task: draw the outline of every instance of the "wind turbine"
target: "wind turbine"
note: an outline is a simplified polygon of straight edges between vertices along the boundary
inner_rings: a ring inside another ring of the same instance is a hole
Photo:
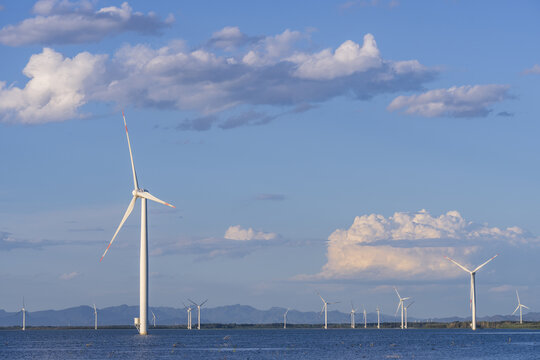
[[[367,326],[367,315],[365,307],[363,310],[364,327],[366,330]]]
[[[350,314],[351,318],[351,328],[354,329],[355,327],[355,311],[356,313],[357,309],[355,309],[353,304],[351,300],[351,310]]]
[[[324,329],[327,329],[327,309],[328,305],[332,304],[336,304],[340,302],[336,302],[330,303],[332,302],[326,302],[318,292],[317,293],[323,302],[324,303],[323,307],[321,311],[321,315],[324,310],[325,316],[325,320]]]
[[[289,311],[289,310],[288,308],[284,314],[284,329],[286,329],[287,319],[287,314]]]
[[[23,296],[22,316],[22,331],[25,331],[26,326],[26,312],[24,298]]]
[[[189,307],[184,304],[185,310],[186,308],[188,318],[187,329],[190,330],[192,329],[191,313],[192,309],[190,305]]]
[[[124,113],[122,111],[130,156],[134,185],[134,189],[132,192],[133,197],[113,237],[102,256],[100,262],[102,261],[124,223],[131,213],[135,205],[137,199],[141,198],[141,220],[140,253],[140,317],[134,319],[135,324],[138,328],[140,335],[147,335],[148,295],[148,251],[147,210],[147,200],[151,200],[170,207],[174,208],[174,206],[163,201],[150,194],[148,191],[139,187],[135,169],[126,121]]]
[[[517,298],[518,302],[518,305],[512,314],[512,315],[515,314],[518,309],[519,309],[520,315],[520,324],[522,324],[522,308],[530,309],[528,307],[520,303],[520,300],[519,295],[517,289],[516,291]]]
[[[410,303],[406,306],[405,306],[404,310],[405,318],[405,329],[409,328],[408,327],[408,316],[407,314],[408,308],[415,302],[413,301]]]
[[[399,293],[396,287],[394,287],[396,293],[399,299],[399,303],[397,308],[396,311],[396,315],[399,310],[400,306],[401,308],[401,329],[404,329],[404,301],[408,299],[410,299],[410,297],[408,297],[402,298]]]
[[[380,329],[380,308],[377,306],[376,310],[377,314],[377,329]]]
[[[97,330],[98,318],[96,306],[94,303],[93,306],[94,310],[95,330]]]
[[[150,312],[152,312],[153,320],[153,326],[155,329],[156,325],[156,317],[153,311]]]
[[[193,301],[189,299],[187,299],[191,302],[196,306],[197,306],[198,316],[198,321],[197,330],[200,330],[200,310],[203,305],[208,301],[208,299],[203,302],[200,304],[198,304]]]
[[[499,255],[497,254],[473,270],[472,271],[463,266],[452,259],[446,256],[445,258],[452,262],[459,267],[471,275],[470,286],[470,304],[472,312],[472,322],[471,326],[472,330],[476,330],[476,300],[475,277],[475,273]]]

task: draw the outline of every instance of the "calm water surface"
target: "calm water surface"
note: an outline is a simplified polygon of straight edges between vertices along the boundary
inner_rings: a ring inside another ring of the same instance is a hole
[[[506,330],[441,330],[355,329],[333,329],[329,330],[315,329],[265,329],[261,330],[153,330],[150,336],[141,337],[133,330],[56,330],[0,331],[0,359],[52,359],[57,360],[72,359],[353,359],[540,359],[540,331]]]

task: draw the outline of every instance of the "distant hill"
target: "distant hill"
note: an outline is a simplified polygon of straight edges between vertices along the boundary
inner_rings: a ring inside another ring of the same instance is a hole
[[[201,324],[233,324],[265,324],[282,323],[285,308],[275,307],[265,310],[260,310],[250,306],[237,304],[210,308],[203,307],[201,311]],[[79,306],[60,310],[28,311],[26,316],[27,326],[94,326],[94,315],[93,308],[89,306]],[[102,326],[125,325],[132,325],[134,317],[138,316],[139,310],[138,306],[122,305],[98,309],[98,324]],[[153,307],[149,309],[155,313],[158,325],[185,325],[187,321],[187,314],[185,309],[168,307]],[[287,316],[287,324],[322,324],[325,318],[318,312],[304,312],[296,310],[290,310]],[[0,326],[20,326],[22,322],[22,312],[7,312],[0,309]],[[328,323],[350,323],[350,314],[337,311],[328,311]],[[409,317],[409,323],[420,321],[444,322],[467,321],[467,318],[455,317],[424,319]],[[518,316],[504,315],[496,315],[477,318],[479,321],[515,321],[519,320]],[[400,318],[393,315],[381,314],[381,322],[399,322]],[[540,313],[531,312],[523,316],[526,321],[540,321]],[[367,322],[372,324],[377,322],[377,313],[367,313]],[[356,312],[356,319],[357,327],[363,326],[363,316],[362,312]],[[192,321],[195,325],[197,321],[196,307],[192,312]],[[152,323],[152,316],[150,311],[148,320]]]

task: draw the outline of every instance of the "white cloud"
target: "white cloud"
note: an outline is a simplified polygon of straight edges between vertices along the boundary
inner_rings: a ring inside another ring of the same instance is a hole
[[[226,129],[242,126],[265,124],[281,116],[313,107],[317,104],[338,96],[347,96],[364,100],[383,93],[421,89],[424,83],[434,77],[435,71],[425,67],[415,60],[397,61],[384,60],[380,55],[372,36],[368,34],[362,47],[349,40],[334,51],[326,50],[317,53],[299,52],[295,43],[306,36],[294,31],[287,30],[280,34],[263,38],[237,50],[235,54],[223,56],[206,48],[191,49],[181,40],[173,41],[166,46],[155,49],[148,45],[125,45],[112,56],[81,53],[70,59],[50,49],[44,49],[43,53],[32,56],[24,72],[30,79],[24,88],[10,87],[3,83],[0,92],[0,119],[13,119],[25,123],[35,123],[66,120],[77,116],[80,107],[90,101],[117,104],[123,107],[131,105],[167,109],[192,110],[198,113],[193,120],[186,120],[177,127],[181,130],[208,130],[215,126]],[[225,118],[218,117],[219,113],[237,107],[244,107],[242,114],[232,113]],[[228,28],[225,32],[231,36],[239,33]],[[33,66],[40,60],[45,66]],[[265,111],[257,111],[261,106],[265,106]],[[224,36],[223,30],[215,36]]]
[[[474,223],[466,220],[456,211],[451,211],[434,218],[426,210],[415,213],[396,212],[393,216],[387,218],[376,214],[357,216],[349,229],[338,229],[330,235],[327,248],[327,262],[320,273],[311,278],[327,279],[334,278],[394,279],[419,279],[452,277],[461,274],[460,270],[443,257],[446,256],[454,257],[459,261],[467,260],[486,243],[500,241],[507,244],[517,244],[537,240],[518,227],[511,227],[504,229]]]
[[[530,68],[523,71],[523,74],[540,74],[540,65],[536,64]]]
[[[71,280],[80,275],[78,272],[72,272],[70,273],[66,273],[62,274],[59,278],[62,280]]]
[[[515,291],[516,287],[511,285],[505,284],[507,285],[502,285],[494,287],[492,287],[488,290],[491,292],[504,292]]]
[[[452,87],[448,89],[441,89],[431,90],[419,95],[405,96],[399,96],[392,101],[388,108],[391,111],[399,110],[405,108],[404,113],[412,115],[418,115],[426,117],[477,117],[486,116],[491,110],[487,108],[493,104],[504,100],[510,98],[508,85],[503,85],[492,84],[488,85],[477,85],[473,86],[469,85],[458,87]]]
[[[12,86],[7,87],[5,82],[0,82],[0,118],[6,120],[16,120],[27,124],[66,120],[72,118],[78,117],[76,110],[87,102],[87,94],[102,73],[104,64],[107,57],[103,55],[93,55],[86,52],[80,53],[73,58],[65,58],[60,54],[49,48],[45,48],[42,53],[33,55],[22,72],[30,79],[24,88]]]
[[[244,229],[239,225],[234,226],[230,226],[226,231],[224,237],[225,239],[242,241],[259,240],[271,240],[276,238],[278,234],[272,233],[267,233],[260,231],[256,231],[251,228]]]
[[[16,25],[8,25],[0,29],[0,44],[12,46],[19,46],[31,44],[68,44],[90,42],[96,42],[107,36],[113,35],[128,31],[134,31],[146,34],[155,34],[175,19],[170,17],[163,22],[154,12],[146,15],[139,12],[134,12],[127,2],[122,3],[121,7],[112,6],[94,10],[90,1],[40,0],[34,6],[35,17],[26,19]]]

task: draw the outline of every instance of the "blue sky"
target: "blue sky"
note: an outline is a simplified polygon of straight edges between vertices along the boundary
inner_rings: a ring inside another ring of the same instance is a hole
[[[350,301],[390,313],[398,306],[392,285],[421,304],[413,316],[468,315],[468,275],[443,258],[444,254],[473,267],[497,253],[501,254],[477,275],[479,315],[510,313],[515,307],[515,289],[519,289],[523,303],[535,310],[540,293],[535,267],[540,231],[538,220],[538,112],[536,95],[540,91],[539,6],[536,2],[442,1],[331,1],[308,6],[302,1],[158,2],[97,1],[0,2],[0,159],[3,165],[0,201],[0,284],[4,290],[0,307],[14,312],[25,295],[29,311],[96,303],[99,307],[138,302],[138,241],[139,211],[137,207],[101,264],[99,259],[130,201],[132,181],[121,110],[126,114],[140,184],[162,199],[178,206],[176,210],[149,204],[150,305],[180,306],[186,298],[209,299],[208,306],[242,303],[261,308],[279,306],[318,311],[322,305],[315,291],[341,302],[337,307],[346,312]]]

